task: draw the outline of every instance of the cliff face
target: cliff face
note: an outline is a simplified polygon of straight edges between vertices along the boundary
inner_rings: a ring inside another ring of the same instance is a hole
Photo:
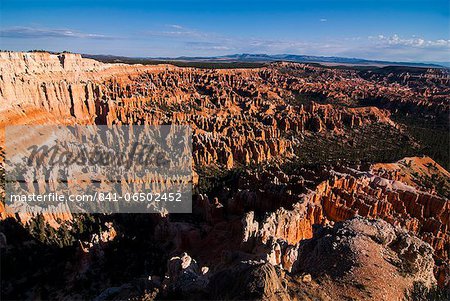
[[[339,222],[358,216],[372,219],[379,218],[414,233],[432,246],[436,257],[448,263],[450,246],[450,203],[448,199],[417,190],[410,186],[368,174],[335,176],[317,186],[316,190],[304,196],[294,205],[292,210],[280,209],[274,212],[258,223],[253,214],[248,214],[243,221],[243,242],[253,239],[265,245],[278,240],[284,241],[289,245],[294,246],[302,240],[311,238],[313,234],[313,225],[323,225],[332,222]],[[290,269],[293,265],[291,253],[299,247],[281,247],[279,257],[275,262]]]
[[[443,198],[416,190],[403,184],[398,185],[393,181],[377,177],[373,177],[358,179],[351,176],[332,180],[322,197],[322,203],[326,216],[333,221],[340,221],[348,219],[357,215],[370,218],[381,218],[393,224],[398,225],[414,233],[432,245],[437,256],[443,258],[449,258],[448,251],[450,247],[450,238],[449,234],[450,224],[449,216],[450,212],[450,201]]]
[[[108,65],[89,59],[83,59],[80,54],[62,53],[64,54],[55,55],[47,53],[35,53],[1,52],[0,55],[0,72],[5,75],[14,76],[20,76],[25,74],[34,75],[46,74],[56,72],[70,72],[77,73],[98,71],[107,68]]]
[[[286,104],[285,98],[294,98],[295,84],[288,85],[288,79],[276,69],[270,68],[235,70],[204,70],[192,68],[179,68],[171,66],[110,65],[83,58],[75,54],[52,55],[45,53],[1,53],[0,69],[3,75],[0,81],[0,100],[2,104],[0,125],[29,123],[34,124],[51,123],[76,124],[190,124],[194,131],[194,161],[202,166],[220,163],[231,169],[237,163],[246,164],[259,163],[281,156],[292,156],[294,144],[292,138],[307,133],[344,133],[346,128],[352,128],[374,123],[383,123],[394,126],[387,112],[374,108],[349,108],[314,103],[297,106]]]
[[[324,300],[344,300],[351,296],[357,300],[378,300],[387,298],[391,300],[403,300],[418,282],[425,288],[433,286],[436,282],[433,272],[434,260],[431,246],[398,227],[393,226],[382,220],[369,220],[360,217],[336,223],[334,227],[319,227],[311,238],[293,246],[288,245],[281,239],[271,241],[265,248],[261,244],[255,251],[261,252],[252,257],[241,252],[233,254],[227,253],[220,258],[215,258],[221,269],[200,268],[196,260],[184,252],[181,257],[172,257],[168,262],[168,272],[165,276],[163,293],[165,297],[213,299],[233,298],[242,299],[256,298],[263,300],[290,300],[298,298]]]
[[[282,64],[256,69],[209,70],[192,68],[179,68],[168,65],[147,66],[137,65],[106,64],[83,58],[77,54],[61,54],[0,52],[0,71],[2,75],[0,80],[2,111],[20,105],[23,111],[28,105],[35,109],[43,109],[66,117],[73,116],[79,120],[90,120],[98,123],[137,122],[146,122],[153,123],[167,120],[153,120],[143,108],[131,115],[129,110],[135,107],[144,105],[150,110],[162,109],[160,105],[169,106],[174,104],[183,105],[183,108],[171,107],[173,115],[153,117],[181,122],[192,117],[182,115],[201,106],[203,112],[219,110],[222,114],[216,116],[224,118],[228,115],[241,115],[243,111],[266,119],[264,123],[272,123],[270,117],[286,117],[280,129],[310,129],[315,131],[330,130],[341,130],[343,125],[355,126],[368,122],[389,122],[385,113],[375,108],[365,108],[343,109],[339,107],[327,105],[308,106],[302,109],[296,105],[303,103],[297,96],[305,93],[314,94],[336,100],[336,104],[359,100],[381,98],[399,106],[409,103],[420,111],[427,107],[444,113],[449,111],[448,99],[443,98],[441,88],[450,77],[444,74],[428,78],[428,82],[437,86],[433,91],[424,91],[419,88],[372,82],[359,77],[356,73],[331,69],[327,70],[300,64]],[[291,106],[286,106],[284,99],[292,99]],[[100,105],[100,99],[107,104]],[[19,116],[20,110],[15,107]],[[421,102],[415,101],[421,97]]]
[[[18,124],[43,124],[76,122],[71,113],[73,111],[74,101],[72,91],[73,86],[94,78],[93,73],[106,68],[106,66],[96,61],[82,59],[80,55],[70,54],[53,55],[46,53],[25,53],[1,52],[0,57],[0,89],[1,115],[0,124],[3,131],[5,125]],[[81,122],[87,117],[78,114]],[[77,105],[81,96],[77,95]]]

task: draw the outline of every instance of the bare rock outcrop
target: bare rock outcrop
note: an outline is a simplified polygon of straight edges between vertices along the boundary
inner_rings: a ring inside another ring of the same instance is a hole
[[[332,228],[324,228],[318,231],[312,239],[300,245],[298,259],[293,270],[309,273],[313,278],[323,283],[322,288],[334,299],[344,299],[350,296],[358,300],[377,300],[389,298],[391,300],[402,300],[413,288],[416,283],[420,283],[425,287],[431,288],[436,281],[433,272],[433,250],[430,245],[400,229],[380,220],[372,220],[360,218],[354,218],[337,224]]]

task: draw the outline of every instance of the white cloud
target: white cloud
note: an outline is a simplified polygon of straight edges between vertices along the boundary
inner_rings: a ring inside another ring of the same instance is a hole
[[[328,20],[326,18],[322,18],[318,21],[323,22],[327,22]]]
[[[334,39],[326,38],[309,39],[295,38],[283,39],[256,37],[230,36],[186,27],[178,24],[167,24],[157,30],[152,31],[140,32],[137,39],[128,36],[131,45],[126,48],[132,48],[132,43],[139,45],[144,54],[151,49],[156,53],[163,55],[171,53],[182,55],[187,54],[197,56],[217,55],[237,53],[298,54],[326,56],[333,56],[352,57],[382,60],[405,61],[448,61],[448,53],[450,53],[450,39],[433,39],[417,36],[404,37],[397,34],[390,35],[382,34],[367,37],[342,37]],[[0,29],[0,36],[4,43],[17,43],[13,38],[28,40],[23,43],[34,43],[43,47],[54,44],[56,48],[71,48],[65,45],[58,46],[62,43],[81,45],[80,49],[90,45],[90,40],[115,39],[124,39],[120,37],[107,36],[103,34],[83,32],[66,28],[51,29],[40,27],[11,27]],[[46,41],[43,46],[42,38],[53,38]],[[79,39],[78,43],[73,43],[70,39]],[[40,46],[28,47],[35,48]]]
[[[189,49],[202,50],[209,51],[207,50],[218,51],[224,51],[233,50],[234,48],[230,45],[226,45],[222,43],[218,42],[206,42],[199,41],[195,42],[186,42],[185,44]]]
[[[206,38],[210,36],[208,33],[193,29],[187,28],[183,26],[175,24],[170,24],[172,25],[166,25],[166,27],[170,28],[170,30],[150,31],[148,31],[144,32],[145,35],[156,36],[176,38],[187,38],[202,39]]]
[[[112,39],[115,38],[110,36],[99,34],[89,33],[85,33],[69,29],[58,29],[36,28],[16,26],[0,30],[0,36],[8,38],[70,38],[93,39]]]
[[[175,29],[183,29],[184,27],[180,25],[174,24],[171,24],[169,25],[168,26]]]
[[[381,34],[376,36],[369,36],[369,40],[373,41],[376,45],[385,47],[394,46],[414,47],[421,48],[438,47],[445,48],[450,48],[450,40],[439,39],[437,40],[426,40],[422,38],[415,36],[408,38],[403,38],[396,34],[390,36],[386,36]]]
[[[252,37],[226,36],[209,32],[205,32],[195,29],[187,28],[180,25],[175,24],[166,26],[170,30],[155,31],[146,33],[151,35],[170,38],[181,46],[188,52],[197,51],[199,55],[242,53],[257,53],[280,54],[284,53],[329,56],[339,56],[386,60],[409,60],[413,61],[428,60],[448,60],[446,54],[450,49],[450,40],[441,39],[431,40],[416,36],[405,38],[395,34],[391,36],[382,34],[368,37],[352,37],[336,39],[311,40],[295,39],[272,39]]]

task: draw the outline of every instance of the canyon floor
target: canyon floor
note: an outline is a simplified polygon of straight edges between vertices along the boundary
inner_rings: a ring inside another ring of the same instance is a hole
[[[0,205],[1,299],[84,300],[236,299],[241,300],[448,300],[450,295],[450,162],[449,153],[450,74],[448,69],[401,67],[349,67],[281,62],[238,68],[232,65],[179,67],[167,64],[149,65],[105,63],[71,54],[0,52],[0,144],[5,144],[4,129],[11,125],[154,125],[173,124],[190,125],[192,129],[194,194],[192,214],[9,214],[3,201]],[[39,139],[31,133],[17,132],[19,139]],[[5,195],[3,180],[0,191]]]

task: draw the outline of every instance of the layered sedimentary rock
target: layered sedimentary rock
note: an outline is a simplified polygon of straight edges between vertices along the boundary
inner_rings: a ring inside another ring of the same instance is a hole
[[[0,96],[2,115],[1,125],[14,124],[62,123],[69,124],[190,124],[194,131],[194,161],[200,165],[221,164],[231,168],[237,164],[260,163],[276,157],[292,155],[296,136],[309,132],[316,133],[326,132],[341,133],[347,128],[359,127],[370,123],[385,123],[393,125],[388,112],[373,107],[359,108],[348,108],[312,103],[306,105],[286,102],[286,99],[295,99],[295,95],[301,91],[301,81],[295,77],[286,76],[275,67],[255,69],[213,70],[204,70],[192,68],[179,68],[167,65],[149,66],[134,66],[102,64],[73,54],[52,55],[44,53],[0,53],[0,71],[3,75],[0,81]]]
[[[292,254],[298,253],[295,245],[302,240],[312,238],[313,225],[322,225],[346,220],[358,216],[383,219],[393,225],[399,226],[415,234],[433,247],[436,260],[444,263],[436,269],[438,274],[444,273],[440,280],[442,284],[448,283],[448,265],[450,245],[450,201],[446,198],[421,191],[400,182],[379,177],[369,173],[362,173],[349,170],[349,174],[331,173],[331,179],[319,184],[315,190],[299,198],[290,210],[282,208],[268,215],[260,222],[256,221],[253,213],[248,213],[242,221],[244,230],[243,241],[254,240],[253,245],[263,244],[270,245],[271,252],[278,252],[277,258],[273,262],[291,269],[293,264]],[[281,240],[287,243],[283,246],[275,241]]]
[[[230,260],[220,259],[220,267],[206,273],[201,273],[195,260],[186,254],[170,259],[167,280],[169,284],[164,290],[176,298],[233,299],[289,300],[294,298],[328,300],[344,300],[350,297],[359,300],[378,300],[382,299],[401,300],[410,294],[415,285],[420,284],[425,290],[432,287],[436,282],[433,272],[434,263],[433,250],[430,245],[411,235],[406,231],[379,220],[370,220],[360,217],[337,223],[334,227],[322,227],[316,230],[312,238],[290,249],[289,256],[292,261],[292,269],[285,273],[286,267],[274,260],[281,256],[279,246],[274,248],[274,253],[270,259],[244,259],[243,255],[237,256]],[[278,240],[279,245],[284,241]],[[387,277],[390,281],[386,282]]]
[[[146,66],[138,65],[104,64],[72,54],[51,55],[44,53],[0,53],[0,130],[11,124],[188,124],[193,128],[194,166],[196,170],[207,167],[223,170],[237,168],[245,170],[233,179],[214,178],[214,189],[194,195],[193,214],[187,217],[167,216],[145,217],[144,239],[163,247],[169,258],[163,272],[152,276],[152,283],[165,297],[240,298],[260,298],[286,300],[301,293],[293,291],[293,287],[310,290],[324,298],[341,299],[346,297],[383,299],[402,298],[403,290],[410,290],[413,282],[419,282],[429,289],[434,283],[434,276],[442,286],[450,284],[449,260],[450,238],[450,201],[435,179],[443,179],[443,187],[448,187],[449,173],[429,158],[407,158],[392,164],[380,163],[363,172],[354,170],[363,166],[324,166],[282,165],[294,162],[301,155],[306,140],[336,140],[343,145],[356,143],[351,137],[364,136],[367,128],[382,125],[385,132],[401,133],[401,127],[392,121],[390,111],[370,106],[374,101],[391,110],[401,109],[439,116],[449,113],[448,88],[449,78],[445,70],[430,70],[421,75],[405,74],[390,76],[301,64],[279,63],[252,69],[215,69],[181,68],[168,65]],[[112,226],[95,237],[82,243],[79,257],[85,273],[93,266],[102,255],[112,240],[132,244],[138,231],[117,236]],[[54,229],[72,228],[78,217],[57,213],[44,215],[44,222]],[[16,219],[27,227],[33,227],[36,215],[9,215],[0,202],[0,219]],[[340,287],[339,271],[351,285],[348,297]],[[119,286],[104,290],[100,296],[108,296],[117,291],[128,291],[128,287]],[[16,133],[22,139],[39,140],[29,133]],[[395,287],[387,287],[384,282],[393,275]],[[336,257],[342,258],[342,265],[332,266]],[[99,253],[93,240],[103,242]],[[373,139],[371,147],[377,151],[377,141]],[[200,185],[203,179],[201,173],[196,182]],[[372,260],[380,266],[370,266]],[[316,283],[318,278],[324,289]]]
[[[418,191],[407,185],[375,176],[358,178],[347,176],[342,178],[334,178],[329,184],[322,197],[322,205],[326,216],[333,221],[342,221],[357,215],[372,218],[381,218],[395,225],[399,225],[417,234],[432,245],[438,257],[449,258],[450,238],[449,234],[450,224],[450,201],[435,195]]]
[[[382,219],[391,224],[417,236],[432,246],[434,257],[436,261],[435,274],[441,286],[446,287],[449,279],[448,252],[450,244],[449,223],[450,201],[445,198],[422,191],[397,181],[387,179],[365,172],[348,170],[347,174],[330,171],[329,180],[322,182],[312,190],[306,189],[306,193],[302,193],[302,184],[292,185],[289,190],[276,188],[283,187],[285,183],[296,183],[295,177],[278,172],[278,177],[284,180],[260,187],[255,175],[251,177],[254,188],[241,190],[230,199],[210,201],[207,197],[201,196],[199,201],[195,206],[201,209],[197,212],[201,218],[207,222],[207,235],[202,234],[202,230],[187,225],[166,223],[165,229],[171,229],[160,237],[178,237],[177,252],[188,250],[201,258],[205,262],[210,262],[210,255],[225,252],[231,252],[228,258],[237,258],[266,261],[289,272],[295,272],[297,259],[302,242],[312,238],[316,227],[329,225],[359,216],[366,218]],[[262,183],[274,180],[268,175],[261,178]],[[201,250],[208,248],[209,252],[196,252],[199,245]],[[236,214],[243,216],[240,220],[232,217]],[[221,217],[213,220],[212,215]],[[231,234],[226,236],[223,232]]]
[[[316,93],[333,99],[337,101],[352,104],[356,99],[368,104],[382,103],[390,109],[400,109],[415,113],[419,112],[445,116],[449,111],[449,89],[450,75],[447,69],[429,69],[424,72],[418,68],[414,73],[407,72],[396,72],[395,67],[391,68],[391,72],[386,72],[382,69],[359,72],[355,70],[341,70],[337,69],[325,70],[321,67],[290,63],[282,63],[286,68],[286,73],[306,76],[308,80],[297,83],[299,88],[303,92]]]

